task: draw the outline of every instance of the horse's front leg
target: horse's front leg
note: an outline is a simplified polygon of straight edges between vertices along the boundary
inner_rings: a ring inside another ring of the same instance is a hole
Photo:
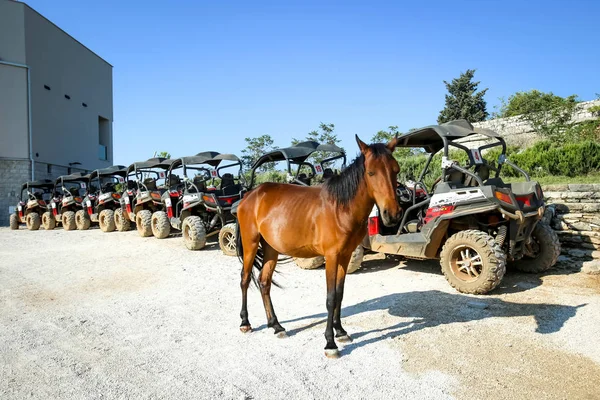
[[[341,309],[344,292],[344,288],[347,266],[347,262],[346,264],[340,263],[337,270],[336,293],[336,305],[334,310],[333,321],[333,326],[336,332],[335,338],[340,342],[350,342],[353,340],[351,338],[343,328],[341,322]]]
[[[326,256],[326,280],[327,290],[326,305],[328,314],[325,335],[326,340],[325,355],[330,358],[336,358],[340,355],[334,339],[333,326],[334,328],[334,314],[336,303],[336,290],[338,266],[337,256]]]

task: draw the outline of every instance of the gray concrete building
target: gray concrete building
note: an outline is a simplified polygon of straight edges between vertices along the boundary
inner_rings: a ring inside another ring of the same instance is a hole
[[[60,175],[110,166],[113,160],[113,142],[112,127],[113,115],[112,66],[96,54],[24,3],[11,0],[0,0],[0,225],[8,225],[9,210],[17,204],[21,183],[33,179],[53,179]]]

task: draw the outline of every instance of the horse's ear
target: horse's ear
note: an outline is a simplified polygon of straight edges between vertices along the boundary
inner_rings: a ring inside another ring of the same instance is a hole
[[[394,152],[395,149],[399,143],[398,135],[396,133],[395,137],[390,140],[386,146],[391,152]]]
[[[359,135],[355,135],[356,140],[362,154],[366,154],[366,153],[369,148],[369,147],[367,144],[360,140],[361,139],[357,136]]]

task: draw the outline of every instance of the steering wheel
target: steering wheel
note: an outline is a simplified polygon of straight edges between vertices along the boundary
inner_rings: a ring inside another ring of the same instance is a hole
[[[396,193],[400,201],[403,202],[407,203],[412,201],[412,191],[408,189],[405,185],[399,182],[398,183],[398,187],[397,185]]]

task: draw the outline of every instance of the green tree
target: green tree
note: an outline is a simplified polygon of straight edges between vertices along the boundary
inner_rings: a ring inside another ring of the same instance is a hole
[[[399,138],[403,134],[398,130],[398,126],[389,126],[387,130],[381,130],[376,133],[371,139],[371,143],[387,143],[398,134]],[[415,155],[422,154],[423,150],[422,149],[414,148],[397,147],[394,152],[394,157],[399,160]],[[415,130],[414,128],[408,132]]]
[[[575,139],[571,137],[574,132],[571,122],[574,112],[578,102],[577,95],[572,95],[565,98],[555,95],[551,92],[546,93],[534,89],[526,92],[518,92],[510,96],[507,101],[503,100],[500,109],[499,117],[518,117],[522,120],[529,123],[535,131],[544,137],[554,141],[563,142]]]
[[[270,135],[266,134],[261,136],[253,138],[244,138],[247,144],[246,148],[242,150],[242,162],[246,168],[250,168],[257,159],[266,153],[277,148],[274,144],[274,142]],[[271,163],[267,163],[262,165],[259,170],[260,172],[264,172],[273,170],[275,166]]]
[[[171,157],[170,153],[165,151],[161,151],[163,152],[155,152],[155,157],[170,159]]]
[[[307,134],[306,138],[302,140],[296,139],[292,139],[292,145],[295,145],[303,141],[315,141],[321,144],[328,144],[337,145],[340,141],[334,131],[335,127],[332,123],[328,124],[321,122],[318,129],[312,131]],[[309,158],[309,162],[315,163],[319,163],[324,159],[337,155],[337,153],[327,152],[320,152],[314,153]]]
[[[449,83],[445,80],[444,83],[449,93],[445,95],[445,108],[441,110],[437,120],[439,124],[458,119],[465,119],[471,122],[477,122],[485,120],[488,116],[486,108],[487,104],[483,97],[488,89],[478,90],[479,82],[473,82],[475,70],[469,69],[458,77],[454,79]]]

